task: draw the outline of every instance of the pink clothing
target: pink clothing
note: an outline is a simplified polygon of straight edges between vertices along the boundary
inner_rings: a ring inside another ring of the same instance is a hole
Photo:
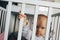
[[[0,34],[0,40],[4,40],[4,32]]]

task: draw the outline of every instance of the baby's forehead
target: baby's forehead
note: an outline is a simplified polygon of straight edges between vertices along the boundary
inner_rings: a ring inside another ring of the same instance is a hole
[[[43,14],[39,14],[41,15],[38,15],[38,19],[39,17],[42,18],[40,17],[47,18],[48,18],[48,16]]]
[[[37,25],[40,26],[45,26],[47,21],[47,17],[43,16],[38,16]]]
[[[43,16],[38,16],[38,20],[42,20],[43,22],[43,20],[47,20],[47,17]]]

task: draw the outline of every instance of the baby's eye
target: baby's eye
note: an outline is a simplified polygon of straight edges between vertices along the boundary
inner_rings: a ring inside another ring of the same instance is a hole
[[[39,26],[36,27],[39,28]]]
[[[43,29],[45,29],[45,27],[40,27]]]

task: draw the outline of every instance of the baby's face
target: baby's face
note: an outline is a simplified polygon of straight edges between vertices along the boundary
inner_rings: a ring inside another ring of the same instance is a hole
[[[47,19],[46,17],[40,16],[39,18],[38,16],[37,25],[36,36],[44,36],[45,34],[46,27]]]

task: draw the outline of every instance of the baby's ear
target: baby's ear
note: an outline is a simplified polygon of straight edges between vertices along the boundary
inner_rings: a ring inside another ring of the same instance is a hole
[[[26,20],[26,25],[28,25],[28,20]]]
[[[23,25],[24,26],[28,25],[28,20],[24,20]]]

